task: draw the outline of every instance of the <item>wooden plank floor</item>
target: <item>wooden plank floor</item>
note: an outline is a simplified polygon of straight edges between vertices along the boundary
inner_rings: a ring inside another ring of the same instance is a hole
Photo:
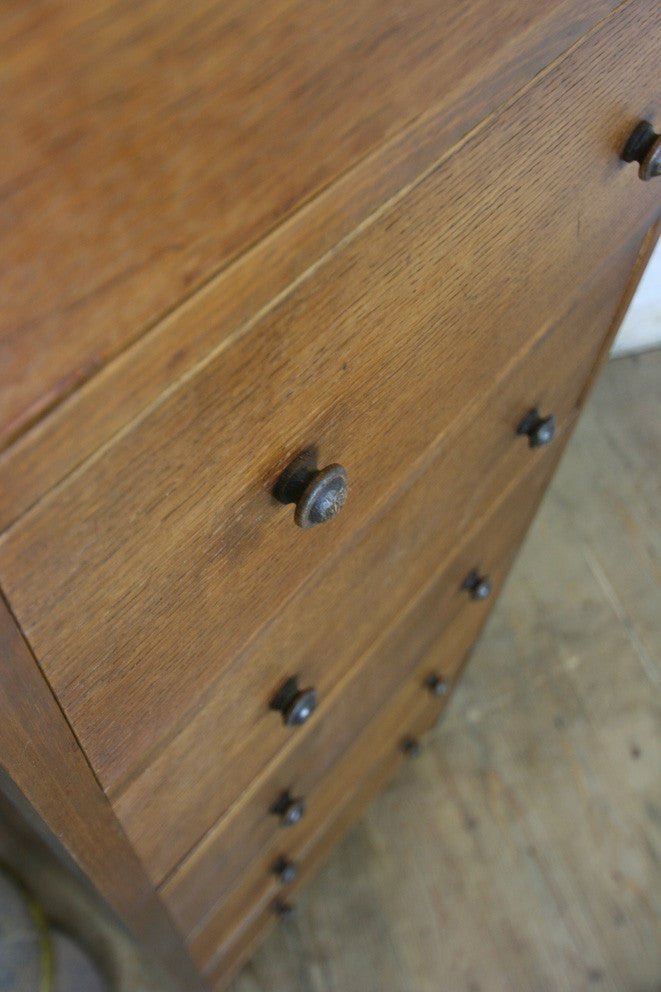
[[[299,900],[296,920],[278,927],[232,986],[232,992],[582,992],[660,992],[661,974],[661,351],[608,364],[460,687],[420,758],[405,767]]]

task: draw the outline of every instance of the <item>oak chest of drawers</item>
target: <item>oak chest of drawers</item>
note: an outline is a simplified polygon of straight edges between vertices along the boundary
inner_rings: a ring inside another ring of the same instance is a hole
[[[661,181],[649,182],[661,168],[660,12],[656,0],[484,4],[355,1],[351,3],[98,3],[10,3],[2,12],[3,98],[8,123],[2,187],[4,312],[0,350],[0,553],[3,788],[20,791],[119,916],[183,987],[223,987],[304,881],[440,713],[513,560],[656,238]]]

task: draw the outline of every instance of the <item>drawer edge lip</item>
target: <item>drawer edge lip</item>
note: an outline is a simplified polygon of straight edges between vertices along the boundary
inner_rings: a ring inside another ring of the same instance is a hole
[[[461,410],[461,415],[451,421],[440,435],[434,439],[418,459],[410,465],[408,473],[369,518],[349,533],[320,564],[313,574],[328,568],[364,537],[369,528],[403,497],[441,453],[448,440],[453,443],[460,439],[466,424],[485,401],[497,392],[528,356],[568,318],[579,301],[573,298],[553,322],[543,325],[535,335],[530,338],[524,351],[513,356],[509,364],[502,368],[486,396],[475,397]],[[214,679],[175,723],[128,772],[106,783],[105,791],[112,803],[116,803],[149,766],[188,725],[192,717],[217,690],[218,680]],[[646,225],[600,265],[583,288],[599,281],[618,259],[622,258],[635,247],[640,245],[639,257],[646,257],[651,251],[648,241],[659,237],[661,222],[658,227]],[[257,644],[266,637],[275,618],[271,617],[264,625],[255,631],[236,657],[249,655]],[[505,495],[508,488],[499,493],[489,511],[485,511],[479,519],[473,521],[464,538],[471,534]],[[594,377],[594,369],[589,375],[575,409],[580,410],[586,393]],[[454,552],[449,552],[439,567],[439,573],[452,559]],[[613,333],[610,329],[604,339],[604,348],[611,341]],[[644,264],[635,263],[638,276],[644,269]],[[614,318],[613,326],[617,327],[621,313]],[[598,371],[604,356],[594,365]]]
[[[357,795],[370,791],[369,786],[375,772],[389,766],[394,769],[403,763],[405,756],[398,736],[391,739],[389,744],[382,748],[360,777],[352,782],[349,792],[332,816],[318,823],[309,835],[305,836],[294,853],[296,860],[302,862],[302,876],[286,887],[286,895],[294,894],[306,881],[306,861],[314,860],[316,852],[336,825],[355,805]],[[413,686],[421,684],[422,676],[429,670],[429,660],[434,651],[433,646],[419,659],[418,663],[388,701],[387,712],[380,711],[365,726],[350,746],[340,757],[340,762],[347,762],[354,753],[364,749],[363,740],[375,732],[375,728],[399,712],[403,700],[407,699]],[[421,696],[413,711],[407,715],[404,733],[418,734],[427,733],[431,718],[434,723],[450,701],[451,692],[443,698]],[[223,946],[230,946],[238,941],[247,928],[269,905],[278,891],[277,885],[265,888],[258,900],[230,931]],[[190,932],[184,938],[189,949],[209,925],[221,903],[217,902]],[[459,655],[450,667],[453,689],[471,651]],[[218,961],[222,947],[204,966],[203,970]]]
[[[357,803],[360,808],[351,819],[355,822],[365,811],[362,795],[370,791],[369,786],[372,777],[386,766],[391,766],[386,777],[390,777],[402,763],[404,756],[393,749],[393,753],[387,752],[381,754],[353,787],[344,804],[337,812],[336,816],[319,825],[310,837],[306,839],[296,859],[303,861],[301,874],[292,885],[287,887],[287,896],[295,894],[305,885],[318,866],[316,862],[319,849],[323,847],[328,834]],[[227,939],[201,968],[204,974],[216,969],[224,952],[231,950],[241,939],[250,926],[266,914],[276,892],[272,887],[263,893],[259,900],[228,935]],[[208,916],[199,927],[185,938],[188,947],[192,949],[193,942],[210,922],[213,911]],[[422,704],[414,719],[424,713]],[[445,704],[438,705],[439,714]]]
[[[555,24],[555,34],[536,58],[534,49],[527,57],[533,68],[520,70],[520,78],[491,97],[487,95],[502,73],[496,58],[493,73],[481,82],[487,107],[459,126],[452,121],[455,102],[440,101],[405,125],[283,219],[272,231],[212,274],[193,294],[183,299],[143,331],[140,336],[44,412],[36,422],[30,422],[0,453],[0,508],[0,535],[53,490],[138,423],[162,398],[250,330],[251,325],[312,274],[325,258],[404,196],[457,151],[498,112],[508,106],[633,0],[619,4],[612,2],[609,10],[580,25],[569,44],[560,44],[567,25]],[[292,274],[276,277],[259,306],[252,306],[244,319],[230,325],[220,342],[212,346],[218,335],[206,331],[206,344],[185,368],[180,364],[169,369],[162,382],[152,382],[143,393],[122,393],[121,384],[128,379],[133,366],[151,370],[164,361],[162,339],[171,339],[169,354],[180,346],[179,324],[209,296],[216,297],[216,306],[225,297],[224,286],[227,281],[243,280],[246,297],[254,288],[249,272],[265,270],[265,259],[278,254],[291,236],[290,230],[318,227],[317,213],[323,218],[347,214],[356,189],[370,189],[371,202],[353,213],[343,227],[312,249],[313,258]],[[101,406],[113,412],[94,426],[93,436],[88,439],[83,425],[94,423],[93,411]],[[10,483],[12,476],[23,478],[25,484],[18,491]],[[59,467],[45,455],[58,447]],[[374,193],[375,175],[379,174],[379,194]]]
[[[366,664],[380,643],[392,635],[402,621],[435,585],[443,575],[488,525],[491,519],[526,481],[540,472],[540,461],[536,460],[513,478],[484,512],[464,534],[454,550],[410,597],[391,622],[356,660],[338,683],[328,701],[328,709],[337,704],[349,684],[355,679],[356,675]],[[228,824],[249,796],[258,790],[272,775],[275,768],[301,746],[301,739],[291,739],[264,767],[261,773],[253,779],[249,786],[233,803],[204,833],[180,860],[154,885],[161,894],[178,874],[187,870],[188,866],[207,845],[213,845],[215,835],[225,830]],[[578,415],[575,411],[567,420],[557,435],[557,448],[548,452],[554,472],[564,450],[565,444],[571,435],[578,419]],[[341,760],[355,746],[365,731],[379,719],[378,709],[368,720],[344,751],[339,754],[337,760]],[[410,677],[410,672],[400,680],[396,692],[400,692]],[[546,485],[536,501],[536,507],[542,499]]]

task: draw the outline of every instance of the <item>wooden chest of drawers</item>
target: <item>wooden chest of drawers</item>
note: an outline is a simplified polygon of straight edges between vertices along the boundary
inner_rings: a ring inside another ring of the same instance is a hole
[[[289,899],[438,715],[509,569],[656,238],[661,182],[640,182],[660,170],[660,142],[650,126],[624,148],[639,122],[659,123],[661,21],[656,0],[486,4],[377,2],[131,4],[10,4],[1,17],[10,140],[3,185],[5,309],[0,347],[0,548],[3,789],[20,791],[114,910],[183,987],[223,987]],[[282,506],[283,479],[302,456],[304,465],[286,493],[297,506]]]

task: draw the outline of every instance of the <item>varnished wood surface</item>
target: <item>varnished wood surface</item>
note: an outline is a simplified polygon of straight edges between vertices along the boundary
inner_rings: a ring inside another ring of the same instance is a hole
[[[625,311],[659,235],[658,225],[649,231],[642,245],[626,291],[622,296],[620,305],[608,333],[602,342],[591,374],[583,386],[582,402],[586,397],[608,355],[609,350]],[[247,924],[245,937],[241,929],[241,935],[228,951],[223,953],[220,965],[211,971],[218,988],[224,988],[229,975],[239,966],[242,957],[246,958],[257,942],[260,929],[269,930],[274,923],[267,914]],[[466,650],[474,638],[474,633],[466,628],[465,619],[467,612],[460,611],[456,618],[446,626],[441,637],[437,640],[433,650],[439,660],[435,665],[429,658],[429,670],[443,671],[444,660],[451,656],[458,657]],[[595,980],[595,974],[599,977],[597,972],[593,972],[590,980]]]
[[[289,512],[273,504],[268,492],[275,473],[289,455],[308,442],[320,439],[322,459],[346,460],[352,482],[350,502],[338,520],[313,538],[316,561],[386,501],[405,471],[530,335],[596,266],[610,230],[631,231],[655,208],[654,195],[617,161],[617,152],[636,105],[651,99],[648,66],[656,49],[654,9],[646,0],[631,4],[545,76],[378,222],[383,239],[367,228],[251,332],[152,410],[152,414],[10,530],[0,546],[0,577],[45,670],[105,786],[110,784],[117,749],[126,739],[137,756],[191,704],[215,673],[302,582],[310,565],[309,535],[294,534]],[[487,168],[491,185],[470,207],[457,193],[478,187]],[[520,245],[515,254],[502,254],[503,243]],[[538,120],[557,121],[540,135]],[[585,160],[601,163],[586,174]],[[481,302],[465,295],[468,284]],[[326,313],[336,317],[327,331]]]
[[[312,717],[299,742],[294,734],[289,751],[256,779],[236,808],[213,828],[162,890],[168,905],[184,933],[192,932],[213,906],[231,892],[252,860],[268,848],[277,857],[273,844],[296,842],[296,830],[283,831],[267,812],[272,803],[285,788],[307,797],[312,818],[317,803],[324,804],[332,775],[344,790],[354,783],[364,762],[373,760],[378,738],[345,768],[338,773],[337,760],[369,722],[378,719],[378,713],[429,652],[434,642],[443,639],[448,655],[441,669],[450,679],[484,621],[559,456],[562,442],[559,438],[557,448],[533,466],[523,479],[517,480],[495,511],[476,529],[445,571],[433,576],[417,599],[387,627],[354,671],[337,686],[328,707]],[[494,589],[491,599],[474,603],[462,587],[463,580],[477,566],[490,575]],[[444,627],[453,626],[450,641],[443,638]],[[423,679],[413,680],[422,693]]]
[[[219,963],[226,970],[225,960],[229,951],[236,955],[236,945],[244,943],[245,932],[251,930],[255,918],[271,914],[277,899],[288,900],[294,896],[302,884],[323,861],[318,855],[321,848],[327,856],[341,834],[341,824],[348,819],[353,821],[359,814],[366,783],[377,777],[384,764],[393,766],[403,754],[401,744],[406,734],[415,735],[423,713],[429,722],[429,712],[438,713],[445,703],[424,692],[419,672],[388,701],[360,738],[342,758],[337,767],[338,772],[348,772],[342,788],[340,775],[332,775],[333,801],[328,804],[324,818],[318,818],[290,847],[285,838],[279,848],[291,854],[300,868],[300,875],[292,885],[262,884],[261,891],[245,889],[246,900],[232,919],[221,903],[190,935],[188,941],[193,957],[206,973],[210,970],[219,971]],[[269,869],[263,861],[258,865],[264,873]]]
[[[62,841],[67,852],[123,922],[170,971],[183,989],[199,992],[200,986],[187,955],[170,921],[152,890],[141,865],[127,841],[103,793],[4,603],[0,600],[0,695],[2,702],[2,718],[0,722],[0,787],[12,803],[16,791],[21,799],[49,826],[44,836],[54,835]]]
[[[438,570],[497,496],[544,452],[532,453],[526,441],[516,437],[515,428],[534,403],[556,416],[560,431],[574,411],[586,377],[601,346],[635,261],[637,245],[628,247],[617,261],[607,263],[564,319],[550,329],[503,382],[485,396],[463,430],[445,440],[435,460],[393,507],[367,530],[353,546],[317,575],[314,585],[304,587],[250,649],[225,668],[161,752],[146,757],[145,767],[111,795],[113,805],[133,842],[159,877],[182,856],[237,798],[278,749],[290,742],[292,734],[267,705],[278,687],[295,673],[303,685],[314,685],[322,704],[343,675],[422,583]]]
[[[281,898],[293,902],[301,888],[326,860],[332,849],[362,813],[365,807],[392,776],[398,765],[407,759],[401,747],[402,733],[416,738],[423,734],[437,718],[444,705],[444,701],[429,697],[409,702],[398,714],[395,707],[391,707],[395,720],[395,731],[391,730],[392,739],[381,756],[361,779],[355,790],[343,796],[344,804],[335,810],[325,826],[314,835],[301,853],[300,873],[296,881],[281,892]],[[248,956],[252,948],[276,922],[273,901],[265,909],[260,909],[239,932],[231,943],[209,959],[203,970],[213,989],[223,989]],[[197,939],[192,946],[194,956],[198,945]],[[200,950],[204,951],[204,943],[199,941]],[[378,736],[383,739],[382,731]]]
[[[661,480],[661,352],[610,362],[581,421],[504,592],[448,710],[418,762],[402,767],[397,779],[298,902],[296,921],[278,928],[231,987],[232,992],[332,992],[434,992],[446,988],[463,992],[576,992],[656,989],[661,971],[661,832],[659,828],[661,747],[661,633],[659,608],[661,539],[658,509]]]
[[[442,702],[425,693],[427,702],[421,704],[415,686],[422,687],[430,672],[445,677],[452,688],[467,660],[470,648],[487,615],[487,611],[474,609],[475,603],[458,610],[436,638],[428,638],[423,660],[408,687],[399,693],[401,715],[392,719],[387,715],[392,705],[371,725],[366,734],[373,742],[357,742],[341,763],[345,765],[355,749],[358,764],[364,764],[366,755],[385,754],[374,766],[376,779],[384,778],[383,764],[393,766],[392,731],[380,728],[380,724],[389,723],[396,727],[395,735],[400,746],[406,737],[417,740],[439,713],[448,696]],[[502,582],[518,549],[519,540],[505,533],[515,520],[520,534],[526,530],[544,492],[545,482],[561,454],[561,446],[554,453],[552,463],[541,464],[522,482],[515,486],[480,534],[460,557],[477,563],[480,548],[484,547],[484,560],[491,560],[485,546],[498,534],[507,544],[507,553],[499,555],[499,562],[494,574],[494,596],[498,595]],[[215,945],[221,948],[218,963],[205,969],[205,973],[212,975],[214,987],[224,988],[243,955],[244,961],[254,944],[257,929],[269,930],[272,925],[272,908],[264,913],[263,906],[277,897],[277,886],[276,893],[265,893],[236,936],[227,943],[222,940],[222,924],[227,928],[229,920],[237,918],[225,914],[223,907],[190,943],[196,961],[200,951],[209,956]],[[372,773],[368,772],[356,792],[367,792],[364,799],[359,795],[348,800],[346,809],[337,818],[327,814],[327,829],[320,831],[321,841],[316,839],[294,857],[303,862],[302,881],[310,875],[308,847],[313,846],[313,859],[317,868],[330,852],[335,838],[341,835],[357,817],[359,807],[377,792],[370,784]],[[419,628],[430,625],[425,610],[432,614],[442,598],[438,588],[444,584],[442,579],[440,583],[432,584],[409,614],[399,625],[399,638],[403,646],[409,637],[420,638]],[[280,899],[291,900],[301,887],[299,881],[279,892]]]
[[[0,344],[0,448],[54,406],[235,255],[403,127],[434,107],[431,135],[422,126],[406,157],[389,161],[390,180],[381,177],[375,199],[366,193],[365,212],[414,175],[432,144],[437,154],[614,7],[614,0],[594,0],[582,5],[562,0],[544,6],[512,0],[499,5],[497,17],[487,3],[437,5],[425,0],[403,6],[392,1],[293,4],[281,0],[140,4],[103,0],[71,5],[13,0],[3,5],[0,28],[5,145],[2,167],[3,269]],[[188,362],[178,343],[161,364],[160,379]],[[145,367],[129,392],[149,393]],[[309,257],[287,262],[295,273],[309,264]],[[356,216],[356,205],[346,201],[336,212]],[[302,246],[289,243],[285,252],[293,257]],[[57,460],[68,462],[62,446]],[[85,416],[78,423],[88,433]]]

